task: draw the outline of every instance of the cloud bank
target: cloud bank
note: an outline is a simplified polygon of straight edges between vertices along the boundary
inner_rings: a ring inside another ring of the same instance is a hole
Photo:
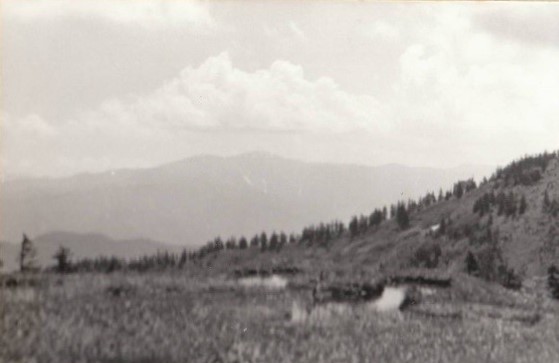
[[[228,154],[260,149],[286,156],[316,161],[374,164],[394,162],[428,166],[452,166],[462,163],[501,164],[523,154],[558,148],[559,142],[559,104],[555,99],[559,88],[559,51],[555,18],[559,11],[553,4],[391,3],[303,3],[277,2],[253,4],[174,1],[53,1],[25,1],[3,3],[2,16],[8,38],[2,71],[3,77],[2,171],[12,174],[58,175],[120,167],[149,166],[199,153]]]

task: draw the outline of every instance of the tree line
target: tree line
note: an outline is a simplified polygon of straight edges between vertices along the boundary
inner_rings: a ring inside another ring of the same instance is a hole
[[[524,214],[529,206],[523,193],[519,196],[512,191],[505,193],[502,189],[499,193],[495,194],[494,191],[486,192],[474,202],[473,208],[473,212],[478,214],[481,217],[492,212],[494,208],[496,208],[498,217],[502,215],[509,217],[513,217]]]
[[[404,230],[410,226],[410,215],[437,203],[453,198],[459,198],[476,187],[475,181],[470,179],[456,183],[445,195],[440,189],[438,199],[434,192],[430,192],[417,200],[399,201],[389,207],[377,208],[367,215],[352,216],[347,226],[341,221],[337,220],[326,223],[322,222],[315,225],[310,225],[303,228],[300,234],[280,232],[273,232],[269,235],[264,231],[248,239],[244,236],[237,238],[233,236],[223,240],[219,235],[196,250],[183,249],[181,253],[174,253],[163,251],[126,260],[115,256],[100,256],[92,258],[81,258],[74,261],[71,250],[61,245],[53,256],[56,264],[48,269],[61,273],[78,272],[112,272],[121,270],[144,271],[154,269],[181,268],[190,263],[195,263],[202,260],[208,256],[218,254],[226,250],[257,250],[262,253],[267,252],[278,252],[288,245],[317,246],[327,247],[332,241],[348,236],[350,241],[357,237],[377,228],[387,220],[394,220],[399,229]],[[37,251],[32,241],[24,234],[21,246],[19,258],[20,272],[38,271],[36,260]],[[446,221],[442,220],[443,226]]]
[[[496,181],[498,180],[502,182],[503,186],[531,185],[540,180],[543,174],[546,170],[551,160],[556,159],[559,155],[559,151],[550,152],[544,151],[546,152],[531,156],[525,156],[512,162],[503,168],[497,168],[496,172],[493,174],[490,180]]]
[[[331,241],[347,236],[350,242],[356,238],[378,228],[382,224],[392,219],[400,230],[409,229],[412,215],[435,204],[453,199],[459,199],[479,186],[471,178],[457,182],[445,193],[441,188],[436,196],[434,192],[429,192],[416,200],[401,200],[394,204],[375,209],[369,214],[353,215],[347,225],[337,220],[327,223],[321,223],[304,227],[299,234],[292,233],[288,234],[282,231],[269,234],[264,231],[249,238],[232,236],[226,239],[217,236],[196,250],[184,250],[180,253],[161,252],[129,260],[125,260],[112,256],[102,256],[71,261],[71,251],[62,246],[53,257],[56,262],[55,270],[60,272],[77,271],[104,271],[109,272],[124,269],[143,271],[151,269],[174,267],[181,268],[192,262],[197,262],[208,256],[218,254],[226,250],[257,250],[261,252],[279,252],[288,245],[319,246],[328,246]],[[557,157],[557,152],[545,153],[534,156],[527,156],[513,162],[504,168],[499,168],[492,176],[490,180],[502,182],[506,185],[511,185],[532,183],[540,177],[552,159]],[[523,215],[529,206],[524,195],[516,195],[511,191],[506,194],[502,191],[496,194],[492,191],[484,194],[474,202],[473,211],[481,216],[488,214],[495,208],[498,215],[512,216]],[[491,228],[480,229],[469,226],[453,226],[451,218],[441,218],[437,235],[446,234],[455,239],[465,236],[473,243],[478,239],[493,240]],[[24,272],[34,270],[34,257],[36,253],[30,240],[25,234],[21,245],[20,268]],[[543,210],[553,215],[559,214],[559,202],[550,198],[546,191],[543,200]],[[485,178],[482,185],[488,182]]]

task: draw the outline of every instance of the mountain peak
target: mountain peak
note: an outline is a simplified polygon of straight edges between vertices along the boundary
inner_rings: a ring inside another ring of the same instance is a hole
[[[237,159],[263,159],[267,160],[274,159],[282,159],[282,157],[267,151],[255,150],[257,151],[252,151],[235,155],[230,158]]]

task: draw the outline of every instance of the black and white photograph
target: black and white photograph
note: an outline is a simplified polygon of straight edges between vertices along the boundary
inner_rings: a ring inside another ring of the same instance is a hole
[[[307,363],[559,363],[559,3],[533,1],[119,0],[2,0],[0,12],[0,363]]]

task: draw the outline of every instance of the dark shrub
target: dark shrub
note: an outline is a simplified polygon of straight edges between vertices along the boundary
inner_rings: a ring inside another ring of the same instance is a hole
[[[442,252],[441,248],[439,244],[433,243],[428,243],[421,246],[415,251],[412,263],[415,267],[434,268],[438,266],[439,262]]]

